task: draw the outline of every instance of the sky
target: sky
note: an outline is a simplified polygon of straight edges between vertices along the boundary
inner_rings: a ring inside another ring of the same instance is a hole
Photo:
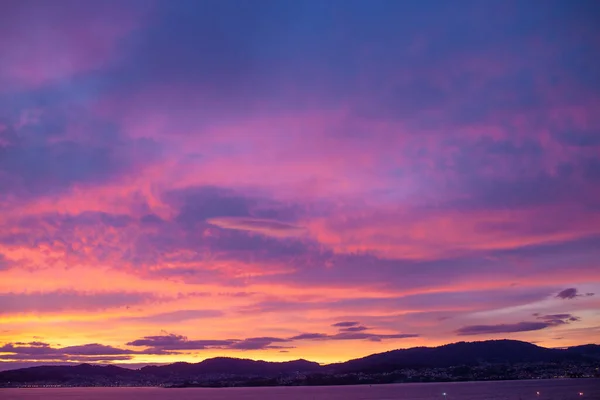
[[[279,361],[303,358],[323,363],[342,361],[392,349],[504,338],[528,341],[550,348],[597,342],[600,331],[600,2],[581,0],[482,1],[310,0],[138,0],[3,0],[0,11],[0,368],[63,362],[120,363],[132,366],[225,356]]]

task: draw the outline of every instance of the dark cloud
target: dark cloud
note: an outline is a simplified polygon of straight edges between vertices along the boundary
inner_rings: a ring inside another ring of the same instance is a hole
[[[361,340],[380,341],[386,339],[396,339],[415,338],[420,336],[417,334],[380,334],[360,332],[341,332],[334,335],[329,336],[328,340]]]
[[[512,333],[541,330],[546,328],[569,324],[569,323],[579,321],[580,319],[570,314],[549,314],[551,315],[537,316],[537,319],[543,321],[526,322],[522,322],[511,324],[485,325],[475,325],[462,327],[455,332],[459,335],[476,335],[487,334]]]
[[[190,340],[186,337],[182,335],[170,334],[164,334],[166,335],[147,336],[141,339],[135,340],[127,343],[128,346],[145,346],[162,350],[201,350],[211,348],[222,348],[233,345],[237,340]]]
[[[336,327],[351,327],[359,325],[359,322],[355,321],[344,321],[336,323],[335,323],[331,326]]]
[[[297,335],[290,338],[290,340],[313,340],[324,339],[328,338],[328,334],[316,333],[302,333],[304,334]]]
[[[539,318],[537,319],[548,320],[570,320],[575,321],[579,320],[578,318],[573,316],[573,315],[565,313],[561,314],[552,314],[542,315],[536,314],[538,315],[533,315]]]
[[[178,350],[195,350],[218,349],[252,350],[265,349],[274,349],[285,348],[279,345],[273,345],[273,343],[282,343],[289,342],[289,339],[270,337],[260,337],[241,339],[211,340],[189,340],[186,336],[171,334],[166,334],[157,336],[149,336],[127,343],[130,346],[145,346],[150,347],[153,351]]]
[[[368,327],[362,326],[354,326],[346,328],[341,328],[340,331],[345,332],[359,332],[364,331],[369,329]]]
[[[580,318],[569,314],[564,313],[562,314],[555,314],[541,315],[543,316],[538,315],[536,319],[542,320],[552,326],[567,324],[571,322],[575,322],[580,321]]]
[[[147,347],[150,354],[158,353],[166,351],[193,350],[220,349],[247,350],[272,349],[279,349],[294,348],[290,344],[296,341],[354,340],[362,340],[379,341],[387,339],[399,339],[419,337],[415,334],[381,334],[356,331],[357,332],[341,332],[332,335],[320,333],[305,333],[286,338],[270,337],[257,337],[241,339],[209,340],[190,340],[186,336],[167,333],[155,336],[149,336],[126,343],[128,346]]]
[[[339,340],[361,340],[380,341],[386,339],[402,339],[419,337],[419,334],[383,334],[369,333],[358,331],[344,331],[333,335],[317,333],[305,333],[290,338],[290,340],[318,340],[316,341],[330,340],[334,341]]]
[[[46,360],[59,361],[57,360],[84,362],[117,361],[121,361],[130,360],[134,354],[142,353],[95,343],[82,345],[62,347],[52,347],[48,343],[38,342],[31,342],[29,343],[8,343],[0,347],[0,353],[9,353],[0,355],[0,360]]]
[[[157,336],[149,336],[127,343],[130,346],[144,346],[149,347],[151,352],[155,352],[177,350],[195,350],[218,349],[252,350],[265,349],[273,349],[284,348],[279,345],[273,345],[273,343],[282,343],[290,341],[282,338],[266,337],[247,338],[241,340],[237,339],[215,340],[189,340],[186,336],[171,334],[166,334]]]
[[[557,298],[564,299],[572,299],[578,297],[578,290],[575,288],[569,288],[563,290],[556,295]]]
[[[455,332],[459,335],[478,335],[487,334],[510,333],[540,330],[547,328],[552,325],[545,322],[519,322],[521,323],[510,324],[488,325],[474,325],[462,327]]]

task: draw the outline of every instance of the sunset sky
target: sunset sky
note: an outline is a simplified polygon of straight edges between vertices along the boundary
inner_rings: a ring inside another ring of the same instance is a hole
[[[592,0],[471,1],[331,0],[101,0],[2,0],[0,8],[0,370],[39,363],[74,362],[146,364],[188,361],[224,356],[270,360],[308,359],[325,364],[398,348],[501,338],[523,340],[554,348],[599,341],[600,326],[600,2]]]

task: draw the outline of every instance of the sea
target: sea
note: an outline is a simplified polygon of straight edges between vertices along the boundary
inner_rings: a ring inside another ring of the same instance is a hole
[[[182,400],[268,400],[272,399],[293,400],[390,400],[394,399],[413,400],[555,400],[600,399],[600,379],[566,379],[564,380],[545,380],[443,383],[420,383],[377,385],[308,387],[218,388],[47,388],[0,389],[0,400],[72,400],[76,399],[97,400],[167,400],[173,399]]]

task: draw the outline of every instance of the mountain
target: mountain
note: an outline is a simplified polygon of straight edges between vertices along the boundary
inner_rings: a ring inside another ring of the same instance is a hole
[[[171,376],[190,376],[215,374],[234,375],[253,375],[268,376],[284,374],[289,374],[297,372],[314,372],[321,368],[318,363],[303,360],[299,360],[284,362],[271,362],[232,358],[220,357],[217,358],[207,359],[199,363],[193,364],[183,362],[162,366],[151,366],[143,367],[140,371],[145,374],[162,377]]]
[[[546,362],[551,363],[560,363],[566,361],[577,364],[591,364],[600,367],[600,345],[577,346],[564,349],[553,349],[541,347],[530,343],[511,340],[491,340],[478,342],[460,342],[437,347],[420,347],[390,351],[340,363],[321,366],[317,363],[300,359],[286,362],[272,362],[222,357],[209,359],[196,363],[177,362],[173,364],[157,366],[147,366],[137,370],[129,369],[116,366],[103,366],[84,364],[73,366],[41,366],[0,372],[0,385],[12,384],[50,382],[68,384],[81,384],[104,385],[124,382],[145,385],[151,383],[179,382],[216,379],[228,379],[233,376],[248,377],[275,378],[279,376],[291,376],[297,373],[308,375],[316,373],[323,376],[355,372],[370,374],[395,371],[407,368],[437,368],[463,366],[472,366],[480,364],[513,364]]]
[[[461,365],[472,365],[482,363],[513,363],[556,362],[571,360],[576,361],[588,356],[588,352],[594,349],[583,346],[578,350],[549,349],[525,342],[510,340],[495,340],[491,341],[471,342],[460,342],[437,347],[420,347],[396,350],[372,355],[338,364],[327,365],[328,370],[339,372],[381,372],[404,368],[435,367],[447,367]]]
[[[594,358],[600,360],[600,345],[592,344],[583,345],[571,347],[566,349],[569,354],[576,354],[583,355],[587,357]]]
[[[4,371],[0,372],[0,384],[8,382],[19,383],[54,382],[58,383],[75,382],[91,382],[98,383],[114,381],[144,382],[148,381],[159,382],[171,380],[194,379],[201,376],[220,375],[255,376],[264,377],[293,374],[299,372],[317,372],[321,367],[318,363],[302,360],[283,362],[271,362],[219,357],[205,360],[194,364],[182,362],[160,366],[147,366],[137,370],[128,369],[112,365],[106,366],[84,364],[73,366],[40,366]]]
[[[111,365],[107,366],[103,366],[86,364],[81,364],[74,366],[41,366],[5,371],[0,372],[0,382],[18,382],[25,383],[45,381],[60,382],[65,382],[84,379],[90,380],[121,379],[131,379],[140,375],[139,371],[124,368]]]

